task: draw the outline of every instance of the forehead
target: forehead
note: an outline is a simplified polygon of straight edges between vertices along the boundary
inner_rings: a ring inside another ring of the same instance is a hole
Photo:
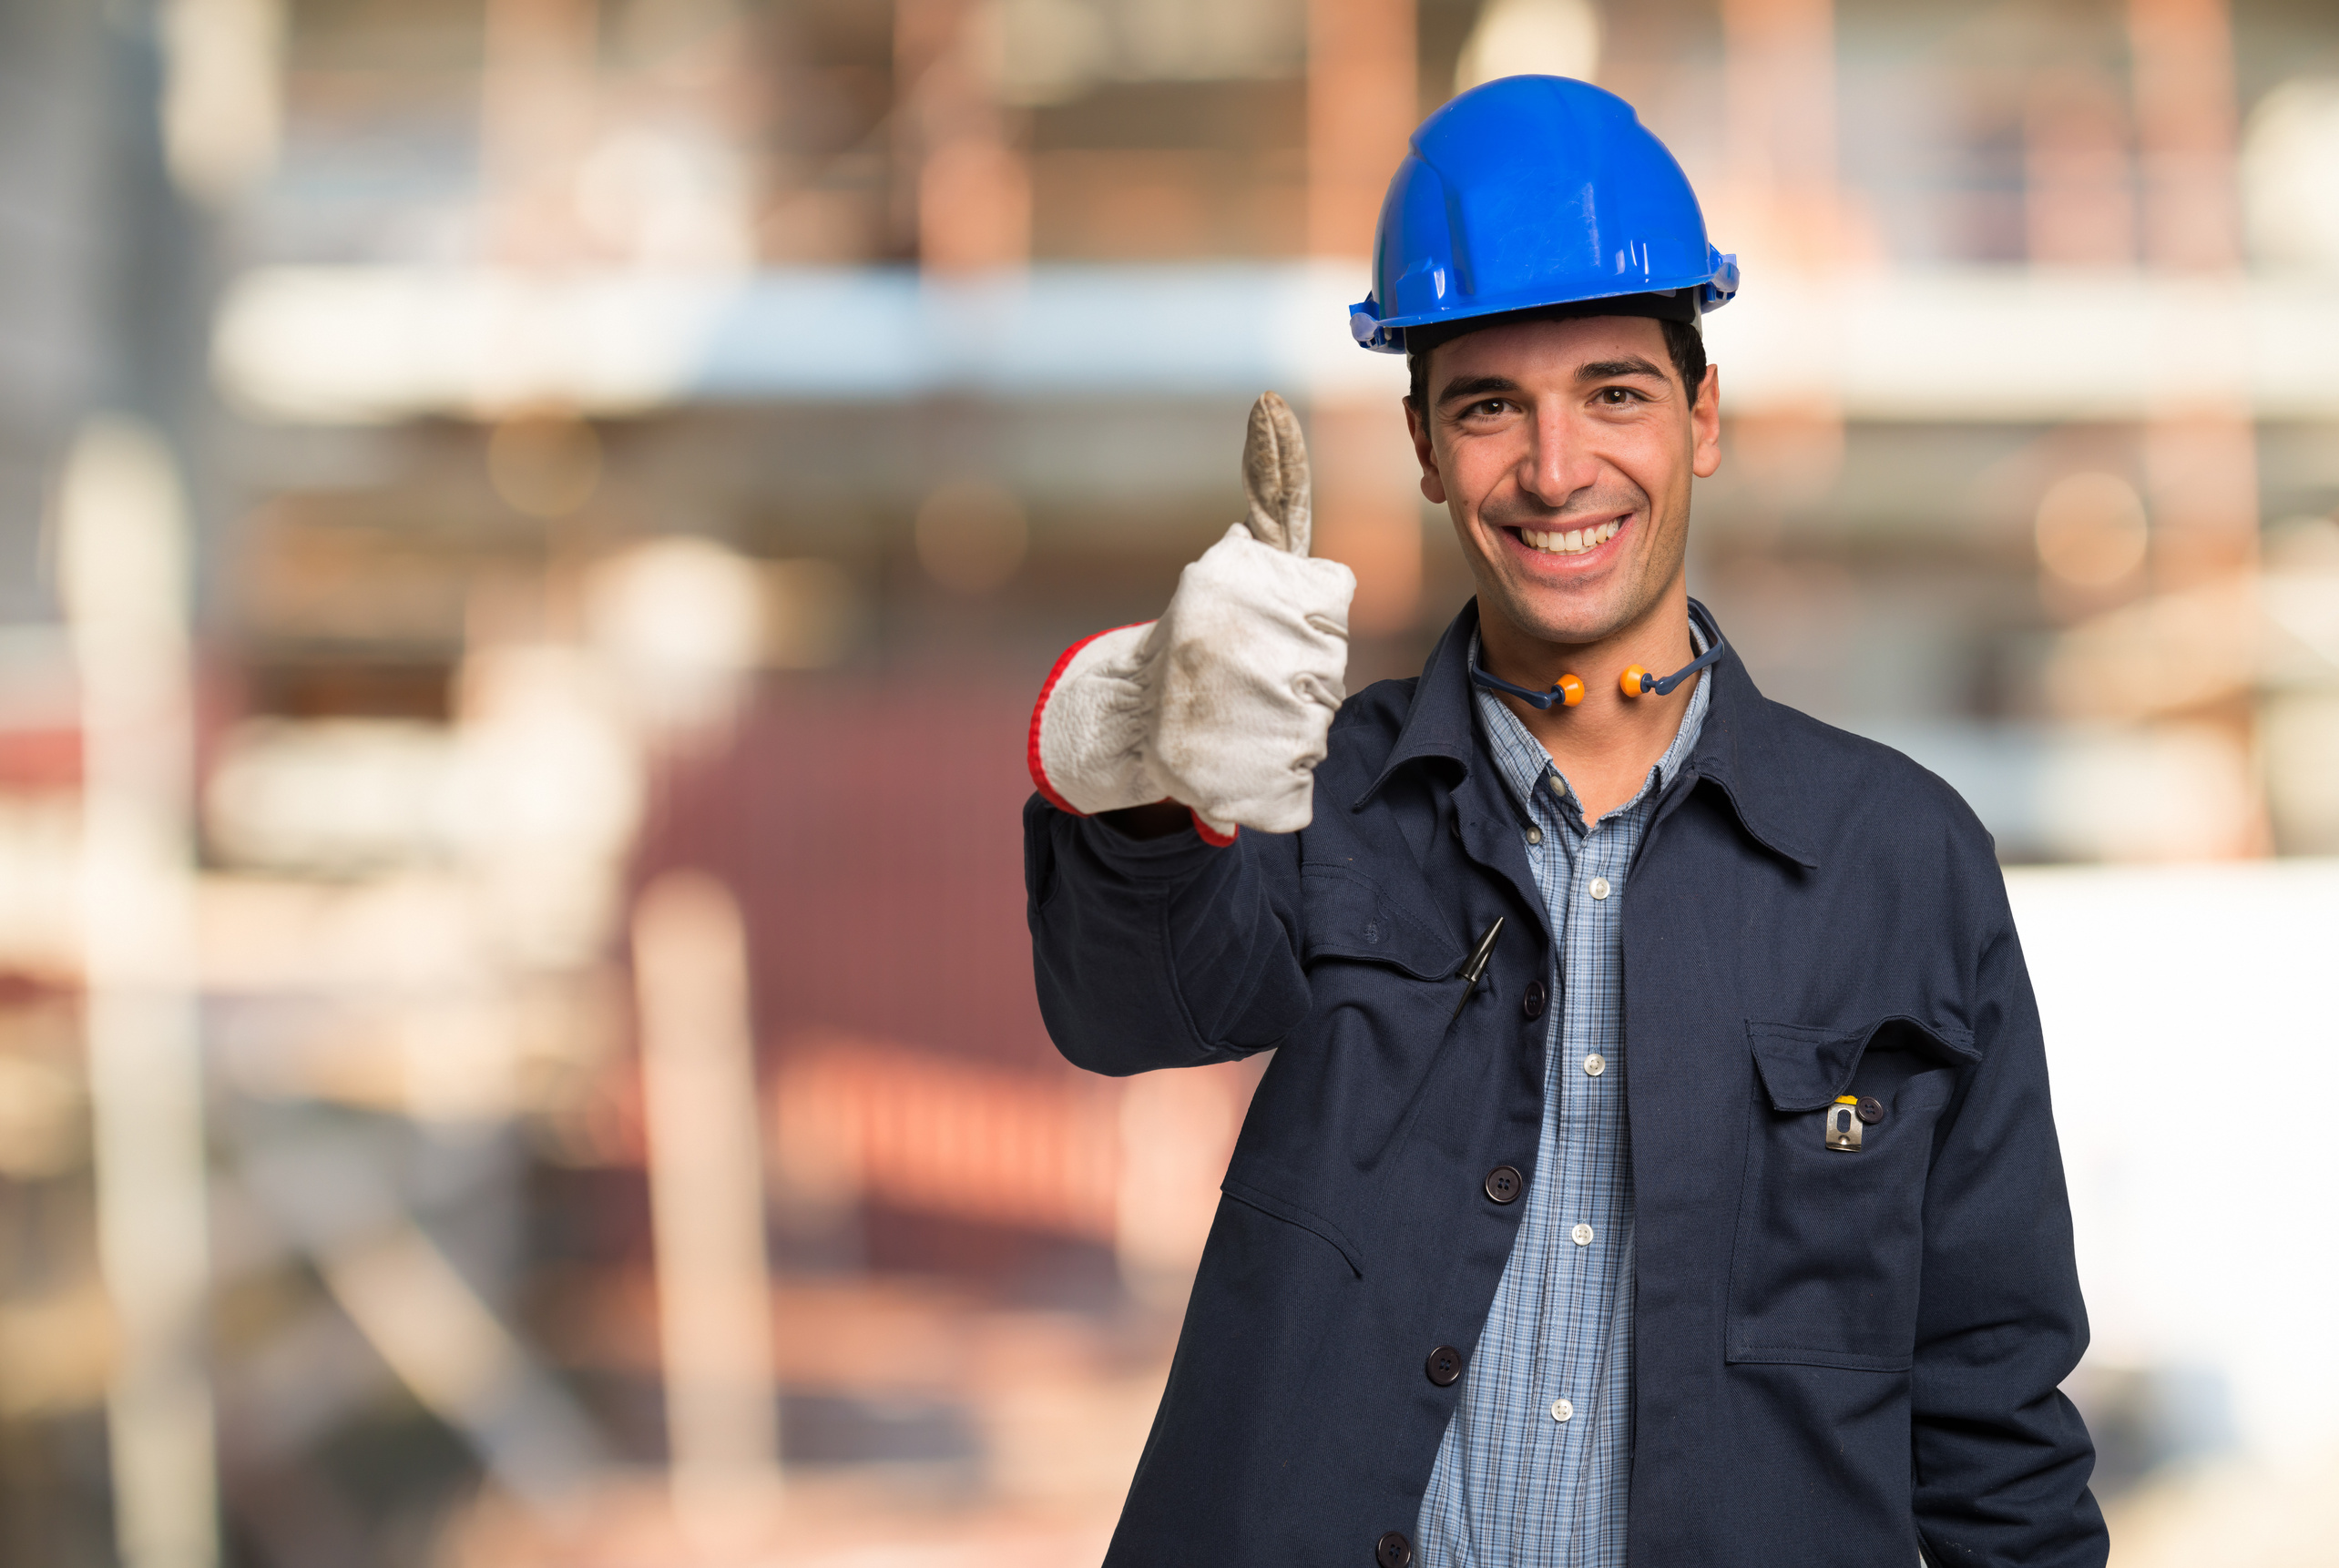
[[[1639,317],[1586,317],[1505,323],[1471,332],[1438,346],[1431,354],[1427,371],[1435,385],[1458,375],[1503,377],[1525,385],[1546,382],[1573,382],[1579,367],[1588,362],[1639,357],[1664,369],[1670,363],[1660,322]]]

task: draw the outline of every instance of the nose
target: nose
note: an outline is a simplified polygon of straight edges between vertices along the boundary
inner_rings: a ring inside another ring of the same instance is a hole
[[[1599,462],[1569,415],[1571,412],[1559,398],[1539,400],[1532,424],[1532,438],[1517,475],[1517,484],[1528,495],[1555,510],[1562,509],[1571,495],[1598,483]]]

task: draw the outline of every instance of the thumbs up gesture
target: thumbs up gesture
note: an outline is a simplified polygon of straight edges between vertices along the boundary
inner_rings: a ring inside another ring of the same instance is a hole
[[[1170,799],[1189,806],[1206,839],[1230,842],[1238,825],[1270,832],[1296,832],[1312,820],[1312,770],[1324,756],[1331,718],[1344,697],[1347,617],[1355,581],[1345,565],[1308,556],[1312,519],[1308,460],[1297,421],[1282,398],[1267,392],[1251,411],[1242,464],[1248,514],[1184,571],[1160,619],[1099,634],[1066,651],[1040,693],[1029,730],[1028,760],[1037,788],[1058,809],[1087,815]]]

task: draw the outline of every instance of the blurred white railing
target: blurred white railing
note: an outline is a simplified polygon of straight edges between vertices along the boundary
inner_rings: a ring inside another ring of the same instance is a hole
[[[619,412],[694,402],[897,401],[930,396],[1248,396],[1271,384],[1321,402],[1378,398],[1403,391],[1402,360],[1360,351],[1347,338],[1347,308],[1367,287],[1362,260],[1158,266],[1052,266],[951,281],[902,269],[802,270],[731,274],[510,271],[373,267],[257,269],[229,290],[217,323],[214,368],[222,389],[250,412],[292,422],[371,422],[553,402],[587,412]],[[2207,278],[2137,271],[2007,268],[1875,270],[1823,277],[1765,273],[1757,263],[1741,297],[1707,323],[1728,406],[1738,412],[1826,407],[1854,419],[1964,421],[2108,419],[2146,416],[2193,391],[2243,397],[2262,418],[2339,414],[2339,280],[2320,272]]]

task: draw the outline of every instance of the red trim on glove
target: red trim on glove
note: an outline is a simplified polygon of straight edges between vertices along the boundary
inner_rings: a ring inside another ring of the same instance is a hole
[[[1067,800],[1047,778],[1042,758],[1041,729],[1045,710],[1056,687],[1076,656],[1093,642],[1114,632],[1152,624],[1149,622],[1108,628],[1078,641],[1062,652],[1045,681],[1034,708],[1027,736],[1027,769],[1037,789],[1054,808],[1075,817],[1087,815]],[[1189,808],[1197,834],[1206,842],[1215,847],[1226,847],[1236,841],[1234,833],[1221,835],[1206,824],[1198,813]]]
[[[1204,841],[1215,847],[1226,847],[1233,844],[1239,829],[1222,836],[1206,823],[1198,812],[1190,808],[1196,831]]]
[[[1054,808],[1076,817],[1088,815],[1071,805],[1055,788],[1046,776],[1042,759],[1041,727],[1046,707],[1057,683],[1076,656],[1089,644],[1114,632],[1150,623],[1132,623],[1128,626],[1109,628],[1077,641],[1063,652],[1049,673],[1040,691],[1032,714],[1027,737],[1027,768],[1037,789]]]

